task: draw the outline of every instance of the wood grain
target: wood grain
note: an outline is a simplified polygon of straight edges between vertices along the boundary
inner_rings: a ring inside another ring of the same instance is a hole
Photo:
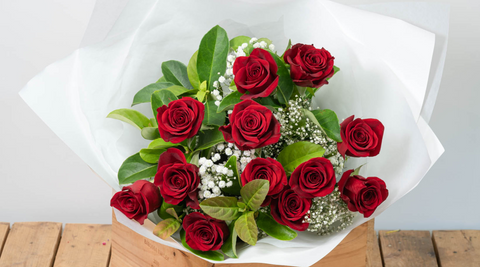
[[[111,246],[111,225],[85,224],[66,224],[64,231],[57,253],[55,260],[54,267],[107,267],[109,262]]]
[[[383,267],[382,259],[378,242],[378,237],[376,232],[374,229],[374,224],[372,223],[368,224],[367,243],[366,264],[367,267]]]
[[[158,243],[144,237],[136,233],[127,227],[119,223],[113,215],[112,222],[112,253],[110,262],[112,267],[141,267],[145,266],[158,267],[177,267],[181,266],[210,267],[239,267],[243,266],[254,267],[271,267],[275,265],[263,264],[224,264],[220,263],[216,264],[210,263],[189,253],[184,252]],[[354,267],[364,267],[366,264],[366,250],[368,223],[372,224],[371,229],[373,229],[373,220],[354,229],[350,233],[336,248],[320,261],[313,265],[315,267],[341,267],[345,266]]]
[[[429,231],[379,231],[380,242],[383,258],[384,266],[387,267],[434,267],[438,266],[434,250]]]
[[[25,266],[32,267],[36,266],[41,267],[45,267],[52,266],[58,245],[62,228],[62,223],[44,222],[25,222],[23,223],[14,223],[6,241],[0,260],[0,267],[21,266]]]
[[[10,228],[10,224],[8,223],[0,222],[0,256],[2,253],[3,247],[8,235],[8,233]]]
[[[439,265],[442,267],[455,267],[459,266],[466,267],[476,267],[480,266],[480,230],[459,230],[457,231],[434,231],[432,236]]]

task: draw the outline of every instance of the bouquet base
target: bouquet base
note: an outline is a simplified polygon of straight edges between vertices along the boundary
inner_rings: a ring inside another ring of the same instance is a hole
[[[160,244],[140,235],[118,222],[113,213],[112,222],[112,247],[110,267],[179,267],[184,266],[207,267],[271,267],[280,265],[274,265],[257,263],[241,264],[233,264],[211,263],[188,253]],[[352,230],[339,245],[326,256],[312,266],[315,267],[341,267],[345,266],[354,267],[366,267],[367,236],[369,231],[373,231],[374,219],[359,226]]]

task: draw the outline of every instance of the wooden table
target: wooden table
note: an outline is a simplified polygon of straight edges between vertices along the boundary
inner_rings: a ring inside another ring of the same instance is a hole
[[[83,224],[66,224],[62,233],[62,224],[50,222],[25,222],[23,223],[14,223],[11,228],[9,223],[0,223],[0,267],[14,266],[63,267],[108,267],[111,249],[111,225]],[[376,267],[401,267],[417,266],[426,267],[434,266],[447,267],[480,267],[480,230],[444,231],[433,231],[432,235],[427,231],[398,231],[379,231],[378,236],[372,231],[368,241],[367,266]]]

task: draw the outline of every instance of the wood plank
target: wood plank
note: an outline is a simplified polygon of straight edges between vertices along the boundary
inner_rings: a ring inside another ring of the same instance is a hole
[[[460,230],[458,231],[433,231],[432,237],[437,255],[439,266],[444,267],[455,267],[459,266],[466,267],[476,267],[480,266],[480,230]]]
[[[383,262],[385,267],[398,267],[402,266],[417,267],[438,267],[434,250],[429,231],[379,231],[380,243],[381,249],[383,256]]]
[[[10,224],[8,223],[0,222],[0,256],[2,253],[3,247],[5,243],[10,227]]]
[[[239,267],[243,266],[254,267],[271,267],[274,265],[253,263],[249,264],[225,264],[219,263],[213,264],[206,261],[191,254],[160,244],[144,237],[136,233],[127,227],[119,223],[113,214],[112,223],[112,246],[111,267],[139,267],[143,266],[162,267],[194,266],[203,267]],[[316,267],[333,267],[337,266],[362,267],[366,266],[366,248],[368,224],[374,224],[373,220],[356,228],[330,253],[320,261],[313,265]],[[146,220],[145,225],[148,229],[153,228],[153,223]]]
[[[24,266],[35,267],[33,266],[43,267],[52,266],[58,245],[62,228],[62,223],[44,222],[25,222],[23,223],[14,223],[5,244],[3,252],[0,258],[0,267],[20,266]]]
[[[374,229],[374,224],[368,224],[367,243],[366,265],[368,267],[383,267],[383,265],[379,246],[378,242],[378,237],[376,232]]]
[[[111,225],[87,224],[66,224],[60,244],[57,253],[55,260],[54,267],[107,267],[109,262],[111,246]]]

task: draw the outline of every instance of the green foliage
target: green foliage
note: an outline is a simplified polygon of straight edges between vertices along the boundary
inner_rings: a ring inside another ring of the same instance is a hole
[[[158,83],[153,83],[148,85],[136,93],[133,100],[132,106],[142,103],[146,103],[150,102],[151,98],[151,95],[156,91],[168,88],[174,86],[174,84],[169,82],[156,82]]]
[[[199,151],[207,149],[217,144],[225,141],[222,132],[218,131],[218,127],[214,127],[214,128],[210,130],[206,130],[198,133],[198,138],[196,151]]]
[[[284,148],[280,153],[277,159],[282,165],[287,173],[292,173],[298,165],[313,158],[322,157],[325,151],[325,150],[322,146],[306,141],[301,141],[290,145]]]
[[[157,164],[152,164],[144,161],[141,157],[139,153],[136,153],[125,160],[122,164],[118,172],[118,176],[119,184],[125,184],[132,183],[138,180],[148,178],[154,177],[156,173],[157,168]]]
[[[160,138],[153,140],[148,146],[149,149],[161,149],[166,148],[164,149],[171,147],[177,146],[179,144],[176,144],[169,142],[164,141],[162,138]]]
[[[277,93],[278,101],[282,104],[286,105],[292,94],[294,90],[294,85],[293,81],[290,76],[290,74],[282,59],[272,52],[270,52],[270,53],[274,59],[277,64],[278,67],[277,74],[279,76],[279,80],[277,89]]]
[[[172,83],[176,85],[182,86],[189,89],[193,89],[192,85],[190,83],[187,70],[187,67],[181,62],[173,60],[169,60],[171,61],[166,61],[162,63],[161,69],[164,76],[167,81]]]
[[[197,71],[200,81],[207,81],[207,89],[213,88],[213,84],[219,77],[225,73],[226,67],[226,61],[229,49],[229,42],[227,34],[224,29],[217,25],[210,30],[202,39],[199,48],[197,58]]]
[[[147,127],[150,125],[150,120],[144,115],[138,111],[131,109],[118,109],[111,112],[107,115],[107,118],[111,118],[115,119],[120,120],[134,126],[139,129],[141,130],[142,128]]]
[[[256,245],[258,233],[258,229],[255,220],[253,211],[249,211],[241,215],[235,222],[235,230],[238,235],[239,238],[248,244],[253,246]]]
[[[251,209],[255,211],[258,210],[265,199],[268,193],[269,189],[269,180],[258,179],[249,182],[243,187],[241,189],[240,193],[242,197],[245,204]]]
[[[220,103],[220,104],[217,109],[217,113],[220,113],[233,108],[235,105],[236,104],[241,102],[242,101],[240,98],[243,94],[237,91],[235,91],[226,96]]]
[[[232,186],[228,187],[221,188],[222,192],[227,195],[236,196],[240,195],[241,186],[240,181],[240,176],[238,172],[237,165],[237,157],[233,154],[228,160],[224,166],[233,171],[233,177],[230,178],[234,178],[236,179],[231,179],[232,183]],[[222,177],[221,175],[223,181],[228,182],[227,177],[227,175],[222,174]]]
[[[294,239],[297,235],[297,233],[293,230],[287,226],[280,224],[276,221],[269,215],[261,212],[260,211],[258,215],[257,222],[258,228],[262,230],[270,236],[271,236],[277,239],[286,241]]]
[[[171,101],[176,100],[177,100],[177,97],[171,92],[167,90],[160,90],[154,92],[151,97],[151,102],[152,110],[155,118],[157,115],[157,109],[162,106],[164,105],[168,105]]]
[[[165,240],[169,238],[172,235],[180,228],[181,224],[178,220],[173,218],[169,218],[158,223],[155,227],[153,231],[153,234]]]
[[[198,101],[203,102],[206,96],[207,92],[207,83],[208,82],[204,81],[199,85],[199,89],[196,95],[196,97]]]
[[[204,125],[210,125],[223,126],[225,123],[226,117],[226,113],[224,112],[217,113],[217,107],[214,100],[210,100],[205,103],[205,114],[203,122]]]
[[[228,238],[224,241],[224,243],[221,248],[222,252],[226,255],[232,258],[238,258],[236,250],[237,236],[237,234],[235,230],[235,221],[232,221],[229,226],[229,230],[230,234]]]
[[[198,51],[196,51],[192,56],[188,63],[187,70],[188,78],[193,88],[198,89],[200,85],[200,80],[197,71],[197,59]]]
[[[314,123],[319,126],[328,137],[333,140],[338,142],[342,142],[340,131],[340,126],[339,121],[335,112],[331,110],[327,109],[321,110],[314,110],[310,111],[305,109],[304,111],[307,118],[308,118]]]
[[[143,127],[145,128],[141,129],[141,134],[144,139],[150,140],[154,140],[160,137],[160,136],[159,132],[158,127]]]
[[[203,201],[200,204],[201,209],[207,214],[212,217],[219,220],[227,221],[231,221],[236,219],[239,215],[239,209],[237,205],[237,197],[213,197],[215,198],[210,198]]]
[[[160,218],[165,219],[163,220],[170,218],[175,218],[175,216],[170,212],[168,212],[169,209],[173,209],[178,216],[182,215],[185,207],[185,204],[183,203],[178,204],[180,205],[175,205],[167,203],[164,199],[161,206],[157,211],[157,215],[158,214]]]
[[[146,149],[141,149],[139,153],[141,158],[145,161],[145,162],[154,164],[158,163],[159,158],[162,153],[166,151],[166,149],[152,149],[144,148]]]

